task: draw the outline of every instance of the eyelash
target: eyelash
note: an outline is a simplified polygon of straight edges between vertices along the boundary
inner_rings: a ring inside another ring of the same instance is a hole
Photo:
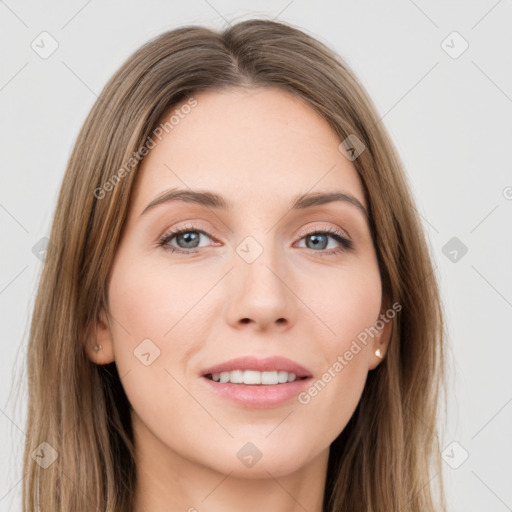
[[[318,251],[310,249],[311,252],[317,253],[321,256],[334,256],[340,253],[349,251],[353,249],[353,242],[345,237],[342,232],[332,228],[312,231],[303,235],[300,240],[314,234],[329,235],[342,245],[341,247],[334,250],[326,251],[327,250]],[[163,250],[178,254],[185,255],[200,252],[196,249],[192,249],[188,250],[180,249],[168,245],[169,241],[179,234],[185,233],[193,231],[207,236],[211,238],[206,232],[192,225],[191,225],[168,232],[160,238],[157,244],[158,247],[162,247]]]

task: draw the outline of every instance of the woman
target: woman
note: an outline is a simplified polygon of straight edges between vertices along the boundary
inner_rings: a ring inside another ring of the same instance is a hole
[[[219,33],[196,25],[169,31],[152,40],[132,55],[104,88],[80,132],[62,184],[33,317],[28,355],[29,405],[25,453],[24,510],[81,511],[206,510],[421,511],[445,509],[436,427],[437,407],[443,376],[443,317],[439,293],[423,231],[400,161],[369,97],[347,66],[334,52],[301,31],[283,23],[250,19]]]

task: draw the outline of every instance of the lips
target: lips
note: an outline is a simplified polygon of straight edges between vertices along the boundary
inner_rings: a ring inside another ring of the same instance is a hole
[[[307,378],[312,376],[309,370],[296,362],[284,357],[276,356],[260,359],[254,356],[245,356],[224,362],[208,368],[201,372],[201,376],[205,377],[214,374],[218,374],[224,372],[229,372],[237,370],[255,370],[260,372],[281,371],[285,371],[289,373],[294,373],[299,378]]]

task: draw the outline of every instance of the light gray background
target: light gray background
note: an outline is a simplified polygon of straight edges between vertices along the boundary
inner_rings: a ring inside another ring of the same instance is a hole
[[[0,33],[1,63],[0,83],[2,182],[0,193],[1,250],[0,297],[2,332],[0,367],[0,511],[20,510],[21,457],[24,440],[26,393],[16,394],[11,385],[22,379],[29,324],[41,263],[31,248],[48,233],[65,166],[80,127],[102,87],[121,64],[138,46],[165,30],[194,22],[217,28],[248,17],[272,17],[295,24],[335,49],[351,66],[370,93],[403,158],[433,252],[448,317],[450,374],[448,425],[442,436],[450,511],[512,511],[511,473],[512,391],[511,379],[512,243],[512,153],[512,6],[510,0],[438,1],[414,0],[373,1],[308,1],[241,2],[218,0],[124,2],[117,1],[20,2],[0,0]],[[30,46],[43,30],[49,32],[60,46],[47,60],[40,57]],[[452,237],[457,237],[469,251],[454,262],[442,250]],[[458,59],[449,56],[463,47],[455,35],[442,42],[456,30],[470,46]],[[466,453],[470,456],[456,469]]]

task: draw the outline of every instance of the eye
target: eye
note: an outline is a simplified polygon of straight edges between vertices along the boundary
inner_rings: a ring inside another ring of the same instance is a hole
[[[334,255],[338,253],[348,251],[353,248],[353,243],[342,232],[332,228],[313,231],[303,235],[299,241],[306,240],[306,248],[322,255]],[[159,240],[158,245],[167,251],[174,253],[179,253],[183,255],[200,252],[197,249],[201,248],[200,243],[202,237],[211,238],[206,232],[194,226],[190,225],[179,229],[168,232]],[[330,247],[331,251],[326,251],[329,245],[329,238],[342,246],[335,248]],[[170,244],[175,240],[177,247]]]
[[[195,249],[199,248],[199,244],[202,236],[210,238],[208,234],[202,230],[201,230],[191,225],[166,233],[158,243],[163,249],[172,252],[176,252],[184,254],[198,252],[190,249]],[[175,239],[179,247],[170,246],[170,242]]]
[[[354,247],[352,241],[345,236],[342,232],[332,228],[328,228],[326,229],[313,231],[304,235],[303,236],[300,241],[306,240],[306,247],[322,254],[331,255],[350,250]],[[330,251],[324,251],[328,248],[329,242],[329,238],[334,240],[342,246]]]

